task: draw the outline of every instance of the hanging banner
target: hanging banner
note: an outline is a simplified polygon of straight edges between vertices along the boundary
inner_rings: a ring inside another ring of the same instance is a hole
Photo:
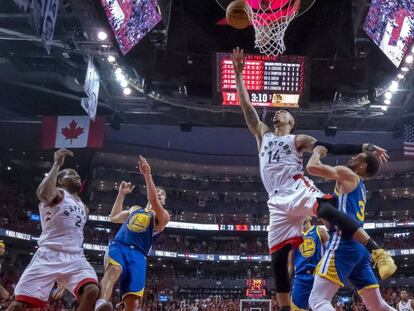
[[[51,47],[51,43],[53,39],[54,31],[57,17],[59,8],[59,1],[61,0],[47,0],[47,3],[45,12],[45,16],[43,24],[42,37],[42,42],[48,54],[50,54]]]
[[[27,13],[29,9],[29,0],[14,0],[14,4],[15,3],[17,7],[20,12]]]
[[[92,59],[89,59],[88,67],[84,85],[84,90],[88,97],[81,99],[81,105],[88,114],[91,120],[95,120],[97,109],[99,93],[100,82],[99,78],[99,74],[94,65]]]

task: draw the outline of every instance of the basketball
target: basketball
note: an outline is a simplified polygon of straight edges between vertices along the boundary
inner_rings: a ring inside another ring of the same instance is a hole
[[[250,22],[248,18],[247,12],[245,10],[245,5],[244,0],[235,0],[230,3],[227,7],[226,12],[226,17],[229,24],[233,27],[237,29],[243,29],[249,26],[250,26]]]

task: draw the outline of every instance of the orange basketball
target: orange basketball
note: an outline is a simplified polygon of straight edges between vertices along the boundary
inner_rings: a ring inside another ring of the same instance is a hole
[[[248,16],[245,9],[245,4],[244,0],[234,0],[227,6],[226,13],[226,17],[229,24],[233,27],[237,29],[243,29],[249,26],[250,26],[250,22],[248,18]]]

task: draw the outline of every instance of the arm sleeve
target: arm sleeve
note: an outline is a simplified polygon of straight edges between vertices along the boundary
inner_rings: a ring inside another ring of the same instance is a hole
[[[315,141],[315,147],[317,146],[321,146],[325,147],[328,151],[329,153],[336,154],[357,154],[363,151],[363,145],[361,144],[332,144],[324,142],[317,141],[316,143]]]

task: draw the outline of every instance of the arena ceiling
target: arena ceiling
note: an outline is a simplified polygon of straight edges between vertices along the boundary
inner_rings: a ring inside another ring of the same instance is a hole
[[[52,52],[48,55],[28,24],[26,14],[19,13],[12,1],[1,1],[0,6],[0,105],[11,113],[2,114],[3,119],[35,118],[40,115],[84,114],[80,104],[88,57],[92,57],[101,75],[101,84],[98,114],[107,115],[110,121],[139,124],[165,124],[176,125],[182,123],[203,126],[244,126],[243,118],[238,108],[223,108],[213,100],[212,69],[212,53],[222,51],[229,51],[235,46],[240,46],[253,53],[253,29],[237,30],[224,26],[218,26],[217,22],[224,17],[224,12],[215,0],[159,0],[165,21],[124,58],[118,58],[120,63],[138,83],[131,97],[123,96],[121,89],[114,79],[112,68],[105,59],[109,55],[121,55],[113,38],[104,44],[96,39],[97,30],[104,29],[111,33],[99,0],[64,0],[59,13]],[[376,101],[367,95],[376,88],[380,88],[395,76],[396,69],[362,31],[362,24],[370,3],[366,0],[341,1],[318,0],[311,10],[291,24],[286,36],[287,54],[312,56],[310,101],[297,112],[299,129],[320,129],[327,126],[335,126],[341,129],[358,129],[372,131],[398,131],[400,118],[409,116],[413,109],[411,79],[400,101],[385,112],[369,106]],[[269,120],[270,112],[263,108],[260,113],[263,120]],[[187,95],[180,92],[185,87]]]

